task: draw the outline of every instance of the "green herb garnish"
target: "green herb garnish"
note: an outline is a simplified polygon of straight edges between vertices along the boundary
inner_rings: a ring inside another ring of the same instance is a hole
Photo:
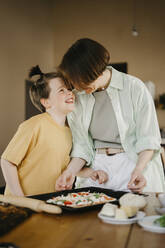
[[[165,227],[165,215],[162,216],[154,221],[154,224],[157,224],[162,227]]]
[[[99,193],[95,193],[94,196],[97,200],[100,196],[100,194]]]

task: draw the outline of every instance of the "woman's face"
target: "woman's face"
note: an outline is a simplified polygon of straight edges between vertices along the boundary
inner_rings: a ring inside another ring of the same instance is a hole
[[[110,75],[109,70],[105,70],[98,78],[83,89],[86,93],[86,94],[90,94],[101,88],[103,88],[107,82],[107,77],[105,76],[109,76],[110,78]],[[81,89],[75,88],[78,90],[83,90]]]
[[[102,75],[100,76],[94,81],[85,89],[84,89],[86,93],[86,94],[90,94],[94,92],[99,88],[100,88],[100,84],[102,81]]]

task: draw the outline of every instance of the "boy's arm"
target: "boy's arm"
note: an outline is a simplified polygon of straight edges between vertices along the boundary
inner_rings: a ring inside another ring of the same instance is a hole
[[[86,167],[84,168],[83,168],[86,162],[85,160],[78,158],[73,158],[69,164],[67,168],[58,179],[57,179],[55,188],[56,190],[57,191],[69,189],[71,189],[74,182],[76,176],[83,177],[89,177],[95,181],[96,181],[97,179],[100,184],[105,183],[108,179],[108,175],[105,171],[101,170],[96,170],[96,171],[91,168]]]
[[[108,174],[103,170],[95,170],[91,168],[87,167],[85,167],[81,169],[80,172],[77,173],[77,176],[80,177],[89,178],[89,177],[93,180],[95,181],[98,180],[98,183],[101,184],[107,182],[108,178]]]
[[[90,177],[94,171],[92,168],[88,167],[85,166],[85,167],[80,170],[76,175],[76,176],[86,178]]]
[[[24,196],[24,194],[19,181],[17,169],[16,165],[15,165],[4,159],[1,159],[1,166],[4,177],[7,184],[12,194],[18,196]]]
[[[69,164],[67,168],[57,180],[56,183],[55,190],[58,191],[67,189],[71,189],[76,176],[78,172],[82,169],[86,162],[84,159],[78,158],[72,158],[72,159]]]

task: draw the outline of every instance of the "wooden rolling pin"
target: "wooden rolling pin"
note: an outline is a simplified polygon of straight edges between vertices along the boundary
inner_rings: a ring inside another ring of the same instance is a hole
[[[43,201],[35,199],[25,197],[15,196],[7,196],[0,194],[0,201],[3,202],[7,203],[20,207],[24,207],[32,209],[33,211],[40,212],[45,212],[54,214],[58,214],[62,213],[62,209],[59,207],[54,205],[48,204],[47,204]]]

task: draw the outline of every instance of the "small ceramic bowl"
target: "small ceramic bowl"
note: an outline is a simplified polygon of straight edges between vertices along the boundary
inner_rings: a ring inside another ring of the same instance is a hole
[[[165,208],[156,208],[156,212],[159,214],[164,215],[165,213]]]
[[[165,208],[165,193],[160,193],[158,196],[158,198],[162,207]]]

